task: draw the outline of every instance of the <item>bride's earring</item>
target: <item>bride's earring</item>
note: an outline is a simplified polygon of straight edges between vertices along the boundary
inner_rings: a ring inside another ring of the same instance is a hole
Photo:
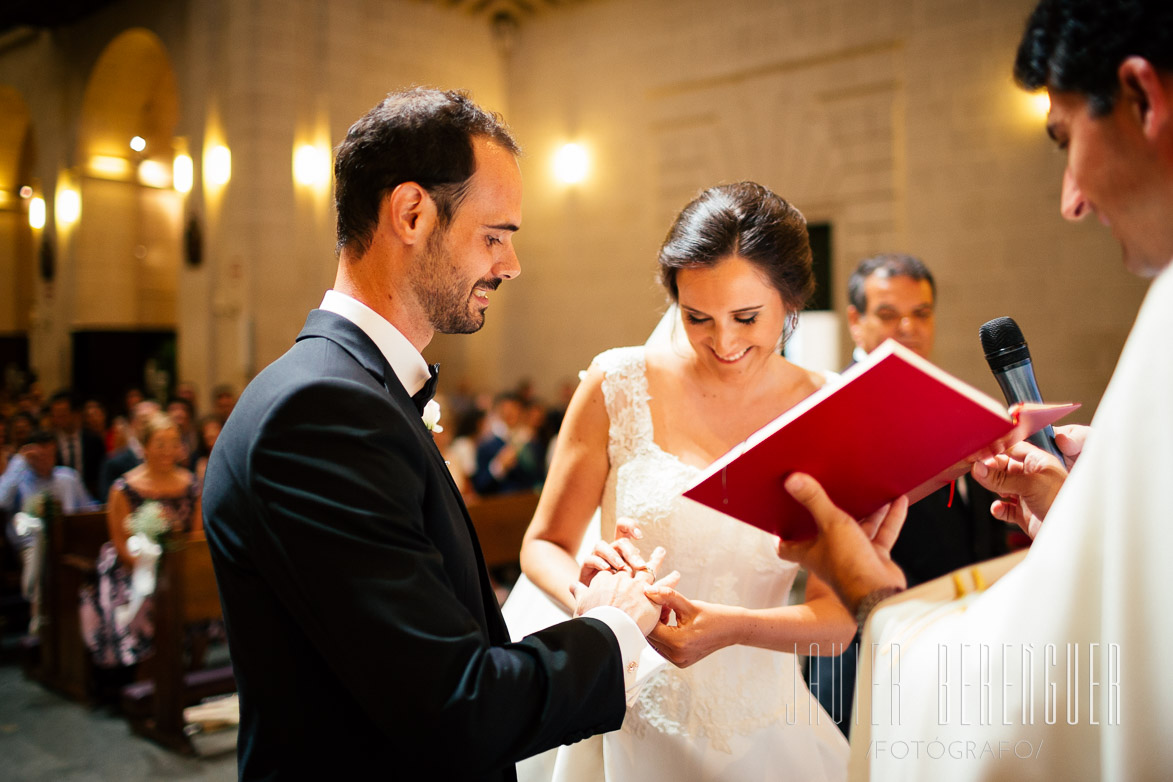
[[[793,335],[797,327],[798,321],[798,313],[795,311],[788,313],[784,322],[784,327],[782,333],[776,346],[776,352],[781,354],[786,344]]]

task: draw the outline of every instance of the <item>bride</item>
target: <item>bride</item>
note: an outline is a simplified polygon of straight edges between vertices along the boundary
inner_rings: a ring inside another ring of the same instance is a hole
[[[821,581],[808,577],[804,604],[786,605],[798,566],[777,559],[774,537],[680,496],[707,465],[820,387],[826,378],[788,362],[778,353],[813,287],[811,256],[804,217],[784,200],[758,184],[745,182],[707,189],[679,214],[659,254],[660,277],[678,312],[669,338],[651,340],[646,346],[612,349],[595,358],[568,408],[547,482],[520,556],[526,577],[564,610],[574,606],[569,585],[605,569],[642,565],[640,553],[662,545],[668,552],[662,568],[682,573],[672,604],[676,622],[662,623],[648,638],[655,651],[672,663],[648,678],[621,729],[520,764],[520,779],[639,781],[671,780],[842,779],[846,773],[847,742],[805,687],[795,655],[850,642],[855,629],[851,616]],[[514,632],[541,612],[523,587],[505,606]],[[595,508],[601,508],[601,534],[586,535]]]

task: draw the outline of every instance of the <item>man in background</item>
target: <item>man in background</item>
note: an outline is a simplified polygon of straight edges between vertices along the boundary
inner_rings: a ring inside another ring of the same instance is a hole
[[[40,614],[40,573],[45,534],[55,515],[75,512],[93,506],[92,502],[78,474],[73,468],[57,465],[57,439],[53,433],[45,430],[37,430],[32,433],[20,451],[20,461],[15,460],[0,478],[0,508],[8,519],[5,533],[13,549],[19,553],[21,564],[21,594],[31,604],[29,633],[37,632]]]
[[[1001,555],[1007,551],[1007,525],[990,514],[990,507],[996,496],[963,475],[952,489],[946,486],[911,506],[901,534],[892,550],[892,558],[904,570],[910,586],[933,579],[969,564]],[[932,273],[920,259],[906,254],[883,254],[862,260],[848,282],[849,304],[847,312],[850,332],[856,345],[853,357],[857,362],[891,337],[923,358],[930,360],[935,336],[936,287]]]
[[[487,496],[522,491],[535,491],[545,479],[545,456],[536,439],[536,433],[524,418],[526,404],[521,396],[515,393],[503,393],[496,398],[490,415],[488,435],[477,445],[476,470],[472,478],[473,487],[480,496]]]
[[[57,445],[58,464],[73,469],[80,475],[87,490],[91,495],[96,495],[100,489],[102,472],[106,457],[106,445],[102,438],[83,428],[72,392],[67,389],[54,393],[49,402],[49,418]]]

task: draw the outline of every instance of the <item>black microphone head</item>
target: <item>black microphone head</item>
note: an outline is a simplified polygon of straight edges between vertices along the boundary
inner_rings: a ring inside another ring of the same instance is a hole
[[[1030,360],[1030,354],[1021,330],[1015,321],[1009,317],[1000,317],[987,322],[981,326],[979,333],[985,357],[992,371],[999,372],[1012,365]]]

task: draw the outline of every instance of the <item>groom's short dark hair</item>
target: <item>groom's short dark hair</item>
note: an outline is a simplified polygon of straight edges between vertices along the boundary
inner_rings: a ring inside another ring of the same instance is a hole
[[[421,184],[435,202],[441,228],[448,224],[467,192],[468,183],[476,168],[472,139],[485,136],[516,155],[521,151],[501,117],[478,107],[464,92],[417,88],[392,93],[351,126],[346,137],[335,151],[335,198],[337,213],[337,252],[347,247],[359,257],[366,252],[374,233],[383,196],[405,181]]]

